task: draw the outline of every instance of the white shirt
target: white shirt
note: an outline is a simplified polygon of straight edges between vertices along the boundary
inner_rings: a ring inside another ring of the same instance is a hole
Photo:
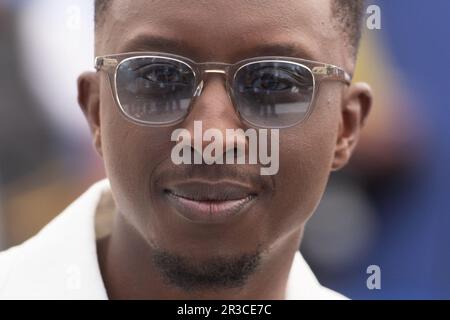
[[[103,300],[108,299],[100,271],[97,256],[96,240],[99,230],[96,224],[102,214],[99,209],[107,196],[111,197],[110,185],[108,180],[103,180],[95,184],[90,188],[36,235],[22,244],[0,253],[0,299],[90,299]],[[301,254],[296,252],[288,280],[286,298],[291,300],[304,299],[347,299],[340,294],[321,286]],[[102,210],[108,211],[110,216],[113,210]]]

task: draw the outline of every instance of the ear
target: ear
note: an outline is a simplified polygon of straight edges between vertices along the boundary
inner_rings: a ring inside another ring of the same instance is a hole
[[[98,73],[93,72],[85,72],[78,77],[78,102],[88,122],[92,134],[94,147],[101,157],[103,156],[102,152],[101,139],[100,104],[100,90]]]
[[[372,105],[372,92],[370,86],[365,83],[357,83],[350,85],[343,97],[341,115],[334,157],[331,170],[336,171],[344,167],[348,162],[358,142],[361,130],[364,125]]]

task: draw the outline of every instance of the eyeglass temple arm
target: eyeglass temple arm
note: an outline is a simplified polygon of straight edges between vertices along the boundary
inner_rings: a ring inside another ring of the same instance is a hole
[[[118,60],[113,58],[101,57],[96,57],[95,60],[95,68],[98,72],[99,71],[103,69],[109,69],[114,68],[117,66],[118,62]]]
[[[343,82],[347,84],[351,84],[352,79],[352,75],[343,70],[338,67],[331,65],[327,65],[323,66],[317,66],[313,68],[312,67],[312,72],[317,75],[318,75],[323,79],[330,80],[334,80]]]

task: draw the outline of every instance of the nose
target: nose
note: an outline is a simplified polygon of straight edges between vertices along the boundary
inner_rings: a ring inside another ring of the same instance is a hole
[[[200,120],[203,133],[208,133],[202,141],[201,148],[205,151],[205,147],[211,143],[210,134],[213,133],[215,140],[218,136],[223,137],[222,144],[223,148],[222,150],[224,158],[230,152],[234,152],[234,156],[238,156],[238,151],[243,152],[247,152],[247,140],[244,133],[243,125],[238,116],[226,88],[224,75],[219,73],[206,73],[200,88],[198,88],[197,97],[195,97],[190,113],[181,125],[190,132],[192,139],[195,139],[195,126]],[[192,141],[191,146],[200,146]],[[233,136],[230,136],[230,129],[233,130]],[[202,152],[199,149],[194,151]]]

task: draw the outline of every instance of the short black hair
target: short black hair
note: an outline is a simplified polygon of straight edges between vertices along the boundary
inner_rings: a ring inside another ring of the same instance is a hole
[[[362,23],[364,15],[364,8],[365,0],[332,0],[332,11],[334,18],[338,21],[338,26],[341,30],[347,36],[348,42],[352,49],[352,53],[356,56],[360,41],[362,32]]]
[[[364,0],[331,0],[332,12],[338,23],[338,27],[340,27],[343,33],[347,36],[348,42],[352,49],[354,55],[356,55],[361,36],[361,29],[364,12]],[[96,26],[101,25],[101,20],[104,16],[104,13],[112,1],[113,0],[95,0],[95,22]]]

